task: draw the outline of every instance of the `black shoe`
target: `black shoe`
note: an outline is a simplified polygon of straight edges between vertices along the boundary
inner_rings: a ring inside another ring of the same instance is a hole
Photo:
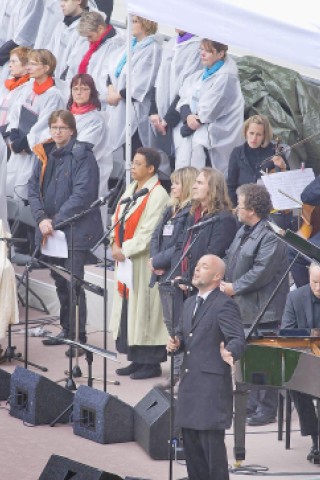
[[[153,378],[161,376],[162,372],[161,367],[159,364],[146,364],[141,366],[143,367],[141,368],[130,375],[131,380],[132,379],[142,379]]]
[[[57,336],[53,337],[49,337],[42,341],[43,344],[47,346],[50,346],[61,345],[65,343],[61,340],[68,338],[68,337],[67,333],[63,330]]]
[[[116,370],[117,375],[122,376],[128,376],[132,374],[138,370],[143,367],[143,365],[138,363],[133,362],[126,367],[125,367],[117,369]]]
[[[72,356],[73,358],[76,357],[76,350],[78,350],[78,357],[82,356],[86,353],[85,352],[82,348],[76,347],[71,347]],[[69,347],[67,351],[66,349],[65,355],[68,357],[70,357],[70,349]]]
[[[307,460],[311,462],[311,463],[318,464],[320,463],[320,453],[318,448],[314,445],[313,444],[310,450],[310,451],[307,456]]]
[[[260,414],[256,414],[247,419],[247,425],[250,426],[261,426],[276,422],[276,418]]]

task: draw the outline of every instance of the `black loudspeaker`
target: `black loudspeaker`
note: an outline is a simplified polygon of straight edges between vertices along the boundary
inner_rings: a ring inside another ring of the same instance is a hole
[[[75,394],[73,414],[73,430],[75,434],[102,444],[129,442],[134,441],[134,434],[133,421],[134,419],[133,408],[110,394],[91,388],[87,386],[81,385]]]
[[[11,415],[33,425],[49,424],[73,403],[73,393],[58,385],[48,379],[21,367],[17,367],[11,376],[10,395],[10,415]],[[61,424],[69,421],[69,414],[67,411],[64,416],[60,419]]]
[[[170,420],[170,397],[164,391],[154,387],[134,408],[134,434],[136,442],[155,460],[164,460],[169,459]]]
[[[122,480],[122,478],[114,474],[108,473],[89,466],[58,455],[52,455],[45,467],[38,480],[113,480]]]
[[[5,401],[9,398],[10,392],[10,384],[11,374],[8,372],[4,370],[0,369],[0,401]]]

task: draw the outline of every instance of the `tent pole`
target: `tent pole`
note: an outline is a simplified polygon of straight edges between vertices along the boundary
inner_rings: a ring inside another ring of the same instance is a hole
[[[127,18],[127,64],[126,87],[126,146],[125,150],[126,166],[126,185],[128,186],[131,180],[130,175],[131,157],[132,153],[131,136],[131,111],[132,107],[131,96],[131,76],[132,52],[131,48],[132,30],[132,15],[128,13]]]

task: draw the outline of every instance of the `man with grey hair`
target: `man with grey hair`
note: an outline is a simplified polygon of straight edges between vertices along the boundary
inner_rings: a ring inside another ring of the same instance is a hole
[[[82,13],[78,27],[78,31],[81,36],[86,38],[88,42],[87,50],[79,62],[79,57],[74,59],[70,62],[68,72],[65,79],[70,82],[76,73],[89,73],[93,78],[100,95],[100,100],[102,104],[102,109],[106,108],[105,100],[107,92],[106,81],[109,74],[109,61],[115,50],[124,45],[124,37],[119,34],[111,24],[107,24],[103,16],[98,12],[94,11]]]
[[[241,186],[237,189],[238,203],[236,210],[239,221],[243,223],[236,235],[227,253],[225,282],[221,282],[222,291],[234,298],[240,309],[243,325],[249,329],[274,292],[286,270],[288,266],[286,245],[277,238],[267,227],[267,219],[272,207],[269,193],[263,185],[247,184]],[[269,389],[267,390],[251,391],[247,409],[250,416],[247,423],[251,426],[257,426],[267,424],[275,421],[277,410],[277,392]],[[269,304],[260,321],[258,328],[259,332],[265,333],[269,332],[276,333],[280,325],[286,297],[289,287],[287,278],[278,289],[273,299]]]
[[[320,329],[320,263],[312,262],[309,269],[309,283],[293,291],[288,294],[281,324],[281,329],[307,329],[308,331],[314,328]],[[312,440],[311,450],[307,456],[307,460],[314,461],[317,456],[319,460],[318,425],[318,420],[313,402],[313,398],[309,395],[295,391],[291,391],[290,393],[295,405],[298,414],[302,436],[311,436]]]
[[[235,360],[239,359],[244,351],[245,345],[244,334],[239,310],[235,302],[219,290],[219,286],[225,270],[224,262],[216,255],[204,255],[198,260],[192,280],[193,285],[198,289],[198,294],[185,301],[176,337],[168,339],[167,351],[184,351],[181,380],[178,394],[176,416],[176,424],[182,431],[189,480],[229,480],[227,456],[224,441],[225,430],[232,425],[233,395],[231,368]]]

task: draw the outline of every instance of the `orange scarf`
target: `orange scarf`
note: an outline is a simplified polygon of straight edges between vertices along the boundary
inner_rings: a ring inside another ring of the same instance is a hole
[[[27,82],[30,78],[29,74],[26,74],[22,76],[21,77],[8,79],[5,82],[5,87],[10,91],[11,91]]]
[[[141,203],[138,207],[125,221],[124,237],[123,241],[133,238],[135,231],[140,220],[142,214],[145,208],[151,192],[156,187],[161,184],[159,180],[145,197]],[[129,290],[125,286],[125,285],[118,281],[118,290],[121,297],[123,297],[126,290],[126,299],[129,295]],[[115,228],[115,242],[118,247],[121,248],[120,235],[120,223],[118,223]],[[120,203],[119,203],[116,210],[115,217],[115,223],[117,223],[119,218],[120,207]]]
[[[35,79],[33,86],[33,90],[35,94],[40,95],[44,93],[50,88],[53,86],[54,86],[54,81],[52,77],[50,76],[41,84],[39,84]]]
[[[50,143],[54,141],[51,138],[46,141],[42,143],[40,143],[34,146],[33,151],[39,160],[42,164],[40,176],[40,189],[42,189],[42,187],[44,176],[48,161],[47,155],[44,148],[44,144]]]

